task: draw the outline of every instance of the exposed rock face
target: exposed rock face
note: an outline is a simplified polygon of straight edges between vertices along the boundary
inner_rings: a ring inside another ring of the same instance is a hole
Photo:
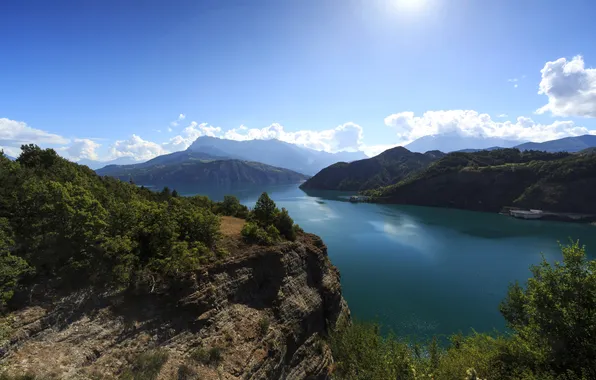
[[[302,235],[298,241],[268,248],[258,247],[216,265],[205,268],[177,288],[132,295],[99,296],[90,291],[77,293],[51,306],[31,306],[10,316],[11,336],[0,351],[0,368],[11,375],[30,373],[66,379],[117,378],[126,368],[130,368],[139,354],[155,349],[168,353],[168,359],[159,372],[158,379],[177,379],[181,366],[186,366],[187,379],[327,379],[333,359],[326,342],[322,339],[340,318],[349,318],[349,311],[342,297],[338,270],[329,263],[324,243],[315,235]],[[220,349],[222,359],[206,365],[196,358],[196,353],[200,350]]]

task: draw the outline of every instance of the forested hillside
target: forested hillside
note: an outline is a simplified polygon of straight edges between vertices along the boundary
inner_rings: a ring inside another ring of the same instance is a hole
[[[367,192],[381,202],[400,203],[458,208],[485,211],[497,211],[506,206],[543,209],[551,211],[587,213],[596,213],[596,194],[592,190],[596,185],[596,155],[572,155],[568,153],[550,153],[535,151],[521,152],[515,148],[471,153],[451,153],[422,171],[394,185]]]
[[[337,190],[356,191],[376,188],[393,184],[426,167],[436,160],[444,156],[443,152],[433,151],[422,154],[412,152],[402,147],[397,147],[388,150],[374,157],[349,163],[343,162],[337,163],[324,169],[300,186],[304,189]]]
[[[236,202],[216,203],[203,196],[183,198],[168,189],[157,193],[108,177],[100,177],[87,167],[74,164],[60,157],[52,149],[44,150],[32,145],[23,146],[22,153],[15,162],[0,156],[0,278],[1,304],[9,302],[15,291],[33,284],[47,287],[48,295],[54,290],[94,285],[126,286],[139,281],[175,278],[180,272],[189,271],[226,253],[220,246],[220,219],[215,213],[242,214],[246,217],[247,209]]]
[[[257,162],[245,161],[234,159],[218,159],[200,152],[185,151],[158,157],[146,163],[134,165],[118,166],[108,166],[97,171],[101,175],[108,175],[124,181],[133,180],[136,184],[164,186],[174,184],[179,186],[200,184],[214,186],[287,184],[298,183],[308,178],[304,175],[287,169],[272,166]]]

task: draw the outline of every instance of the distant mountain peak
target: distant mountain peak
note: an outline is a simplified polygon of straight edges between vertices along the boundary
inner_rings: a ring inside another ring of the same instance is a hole
[[[424,136],[404,146],[411,151],[416,152],[440,151],[445,153],[469,149],[484,149],[497,146],[507,148],[514,147],[522,142],[493,137],[466,136],[458,133],[451,132],[442,134],[430,135]]]
[[[342,152],[332,153],[310,149],[276,139],[239,141],[213,137],[203,136],[196,139],[187,150],[212,154],[216,152],[220,155],[239,158],[249,161],[253,161],[289,169],[297,172],[311,175],[316,173],[321,169],[337,162],[346,161],[348,162],[366,158],[364,152]]]

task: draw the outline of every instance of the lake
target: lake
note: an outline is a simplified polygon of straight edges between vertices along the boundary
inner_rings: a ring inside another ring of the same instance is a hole
[[[344,296],[355,319],[376,321],[399,334],[424,339],[434,335],[440,336],[459,332],[505,330],[505,323],[498,310],[498,305],[505,295],[509,283],[516,280],[523,282],[530,276],[529,265],[539,263],[542,252],[549,261],[562,258],[557,241],[566,242],[572,237],[587,245],[588,253],[593,258],[596,250],[596,226],[558,222],[520,220],[496,214],[403,205],[385,205],[348,202],[346,193],[330,192],[304,192],[296,185],[286,186],[234,189],[224,192],[215,189],[177,188],[182,195],[205,194],[216,200],[222,200],[224,194],[235,194],[245,204],[252,207],[262,191],[267,191],[278,206],[287,208],[295,221],[305,230],[321,236],[328,247],[329,258],[340,269]]]

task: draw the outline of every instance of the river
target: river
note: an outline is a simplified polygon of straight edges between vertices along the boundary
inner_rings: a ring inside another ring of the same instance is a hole
[[[220,201],[225,193],[231,193],[239,197],[242,203],[252,207],[262,191],[267,191],[278,206],[287,208],[294,220],[305,230],[321,236],[327,246],[330,259],[340,269],[344,295],[355,319],[376,321],[400,335],[424,339],[434,335],[444,336],[459,332],[468,333],[473,329],[479,332],[488,332],[505,329],[504,321],[498,310],[499,303],[504,298],[509,283],[516,280],[523,283],[530,275],[529,266],[540,262],[542,253],[547,260],[559,260],[561,256],[558,243],[576,239],[587,245],[588,253],[592,259],[596,252],[596,226],[558,222],[518,220],[510,217],[496,214],[403,205],[385,205],[347,202],[348,195],[336,192],[304,192],[295,185],[254,189],[209,190],[193,188],[177,189],[182,195],[205,194]]]

